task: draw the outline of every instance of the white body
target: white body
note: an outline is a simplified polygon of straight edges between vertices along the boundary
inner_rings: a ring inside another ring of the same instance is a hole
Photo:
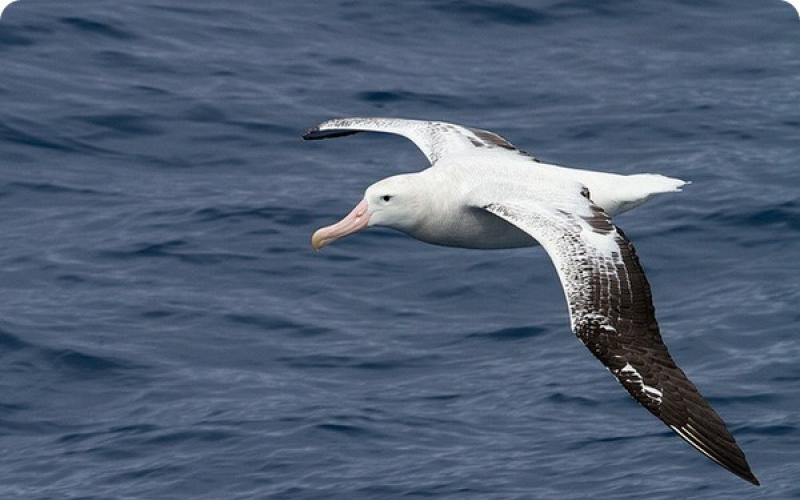
[[[532,246],[538,244],[529,234],[491,214],[462,202],[475,186],[475,182],[503,184],[512,179],[515,187],[525,187],[545,193],[550,185],[555,191],[567,185],[580,184],[588,188],[590,199],[610,215],[615,215],[637,207],[657,194],[676,191],[687,182],[655,174],[623,175],[570,168],[533,161],[530,157],[499,152],[502,156],[491,161],[481,157],[443,158],[431,167],[421,172],[404,176],[419,190],[436,190],[428,193],[437,205],[420,206],[420,210],[436,211],[429,217],[422,217],[422,224],[407,228],[397,228],[422,241],[440,245],[480,249],[496,249]]]

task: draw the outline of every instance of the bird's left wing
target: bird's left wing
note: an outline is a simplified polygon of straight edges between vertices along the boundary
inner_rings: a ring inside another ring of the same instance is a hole
[[[746,480],[758,484],[741,450],[719,416],[674,361],[662,340],[656,320],[649,285],[632,244],[603,211],[589,200],[589,192],[579,187],[563,186],[551,191],[537,191],[536,195],[520,193],[517,185],[503,189],[486,189],[473,193],[471,205],[494,214],[529,234],[541,244],[554,263],[567,299],[572,330],[588,348],[611,372],[635,399],[690,444],[718,464]]]
[[[376,132],[389,133],[403,136],[414,142],[432,164],[447,156],[473,155],[482,150],[505,150],[518,151],[516,147],[500,136],[490,131],[470,128],[446,122],[415,120],[395,118],[379,118],[375,117],[363,118],[353,117],[328,120],[307,131],[303,138],[307,140],[311,140],[340,137],[362,132]]]

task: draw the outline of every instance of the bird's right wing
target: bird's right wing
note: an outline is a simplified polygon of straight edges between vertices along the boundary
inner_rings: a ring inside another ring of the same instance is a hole
[[[501,136],[489,131],[469,128],[445,122],[414,120],[395,118],[340,118],[326,121],[307,131],[303,138],[307,140],[311,140],[340,137],[362,132],[378,132],[395,134],[403,136],[414,142],[432,164],[447,156],[473,155],[484,150],[496,151],[501,150],[520,151]]]
[[[758,484],[741,450],[719,416],[674,361],[662,340],[656,320],[649,285],[632,244],[603,211],[589,200],[587,191],[567,186],[548,193],[543,201],[528,193],[521,193],[516,185],[504,189],[485,189],[473,194],[472,205],[487,211],[514,225],[536,239],[546,251],[555,265],[567,299],[573,332],[610,371],[636,400],[690,444],[718,464],[746,480]]]

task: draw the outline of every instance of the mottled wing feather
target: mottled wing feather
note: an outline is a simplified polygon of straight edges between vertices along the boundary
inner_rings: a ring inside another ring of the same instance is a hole
[[[307,140],[325,139],[350,135],[360,132],[378,132],[395,134],[403,136],[414,142],[432,164],[445,157],[472,154],[481,150],[501,150],[518,151],[510,142],[495,133],[483,130],[467,128],[462,126],[444,122],[401,119],[395,118],[341,118],[326,121],[307,131],[303,137]]]
[[[743,453],[719,416],[674,361],[663,342],[657,324],[649,285],[632,244],[601,209],[581,195],[562,203],[549,200],[547,204],[494,202],[483,204],[483,208],[526,231],[544,247],[555,264],[567,298],[573,331],[595,356],[610,370],[633,397],[685,440],[712,460],[745,480],[759,484],[751,471]]]

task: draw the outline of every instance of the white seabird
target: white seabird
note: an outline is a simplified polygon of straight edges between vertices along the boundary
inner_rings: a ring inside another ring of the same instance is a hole
[[[661,193],[678,191],[687,182],[655,174],[622,175],[574,169],[544,163],[520,150],[495,133],[442,122],[381,118],[347,118],[327,121],[308,131],[303,138],[310,140],[344,136],[364,131],[392,133],[407,137],[421,149],[432,165],[424,171],[385,178],[369,187],[362,201],[340,222],[314,232],[311,245],[317,250],[337,239],[370,226],[387,226],[431,244],[481,249],[526,247],[540,244],[554,262],[567,300],[572,331],[619,381],[637,401],[701,453],[743,479],[759,485],[744,456],[723,421],[671,357],[662,340],[655,316],[649,285],[632,244],[609,216],[626,211]]]

